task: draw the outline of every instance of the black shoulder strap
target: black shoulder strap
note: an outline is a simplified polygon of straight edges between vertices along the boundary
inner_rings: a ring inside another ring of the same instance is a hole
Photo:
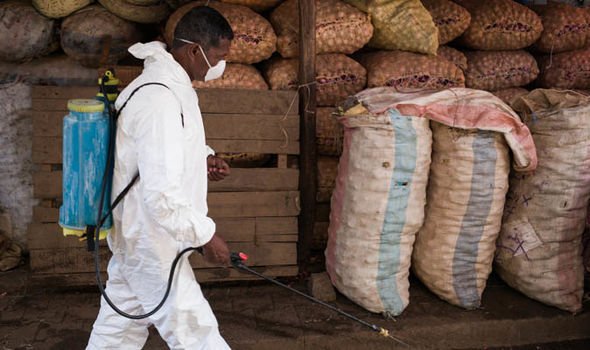
[[[138,180],[140,176],[139,172],[137,172],[130,182],[119,194],[112,203],[110,209],[101,221],[101,226],[112,213],[116,207],[135,184]],[[153,85],[157,85],[162,86],[170,90],[168,86],[162,83],[156,82],[149,82],[141,85],[134,89],[118,111],[115,115],[115,122],[117,121],[122,111],[126,106],[130,99],[134,96],[137,91],[146,86]],[[184,129],[184,117],[181,111],[181,121]]]

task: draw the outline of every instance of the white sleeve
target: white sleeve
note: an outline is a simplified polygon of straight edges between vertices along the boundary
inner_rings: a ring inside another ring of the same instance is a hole
[[[149,103],[142,103],[138,110],[138,121],[135,126],[133,133],[136,139],[140,180],[142,188],[143,203],[154,222],[163,228],[178,241],[193,246],[201,246],[207,243],[212,237],[215,231],[215,222],[204,213],[197,210],[193,207],[182,186],[184,168],[183,129],[179,102],[170,91],[163,91],[164,87],[153,87],[158,89],[156,94],[145,94],[150,97]]]

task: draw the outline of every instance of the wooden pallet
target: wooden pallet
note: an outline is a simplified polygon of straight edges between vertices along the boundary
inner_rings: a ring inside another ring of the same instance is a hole
[[[270,168],[233,168],[231,176],[221,182],[210,182],[208,196],[209,214],[217,224],[218,232],[228,243],[230,249],[244,251],[251,256],[248,264],[272,276],[292,276],[297,274],[297,254],[299,202],[299,170],[288,166],[289,158],[299,154],[299,117],[296,103],[291,106],[296,93],[283,91],[213,90],[198,91],[208,144],[218,152],[250,152],[276,155],[276,165]],[[85,244],[72,237],[64,238],[57,223],[62,191],[62,121],[66,111],[67,100],[73,98],[92,98],[97,90],[92,87],[53,87],[35,86],[32,91],[33,103],[33,129],[34,195],[41,201],[34,209],[33,222],[29,229],[28,245],[30,250],[32,271],[39,278],[55,277],[61,281],[71,281],[75,285],[93,283],[93,256],[85,250]],[[218,268],[207,263],[196,253],[189,258],[200,281],[247,280],[253,277],[229,268]],[[110,254],[104,243],[100,249],[104,270]]]

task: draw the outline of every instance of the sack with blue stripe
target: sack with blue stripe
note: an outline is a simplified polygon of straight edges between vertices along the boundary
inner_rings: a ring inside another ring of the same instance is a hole
[[[371,112],[359,103],[338,119],[344,127],[343,153],[340,159],[336,184],[331,200],[331,210],[328,243],[326,253],[326,267],[334,286],[351,300],[370,311],[396,316],[403,312],[409,301],[409,284],[408,277],[415,234],[422,225],[426,195],[426,188],[431,150],[431,133],[428,119],[403,115],[391,107],[377,113]],[[371,90],[367,90],[367,97],[371,96]]]

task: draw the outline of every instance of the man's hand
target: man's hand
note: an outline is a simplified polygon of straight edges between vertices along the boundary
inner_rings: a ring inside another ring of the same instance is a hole
[[[230,265],[230,252],[228,247],[225,241],[221,237],[216,234],[214,234],[212,238],[208,243],[203,246],[203,253],[206,260],[210,263],[224,265]]]
[[[207,158],[208,176],[209,180],[214,181],[218,181],[223,180],[226,176],[230,175],[230,168],[228,164],[222,159],[218,157],[212,155]]]

